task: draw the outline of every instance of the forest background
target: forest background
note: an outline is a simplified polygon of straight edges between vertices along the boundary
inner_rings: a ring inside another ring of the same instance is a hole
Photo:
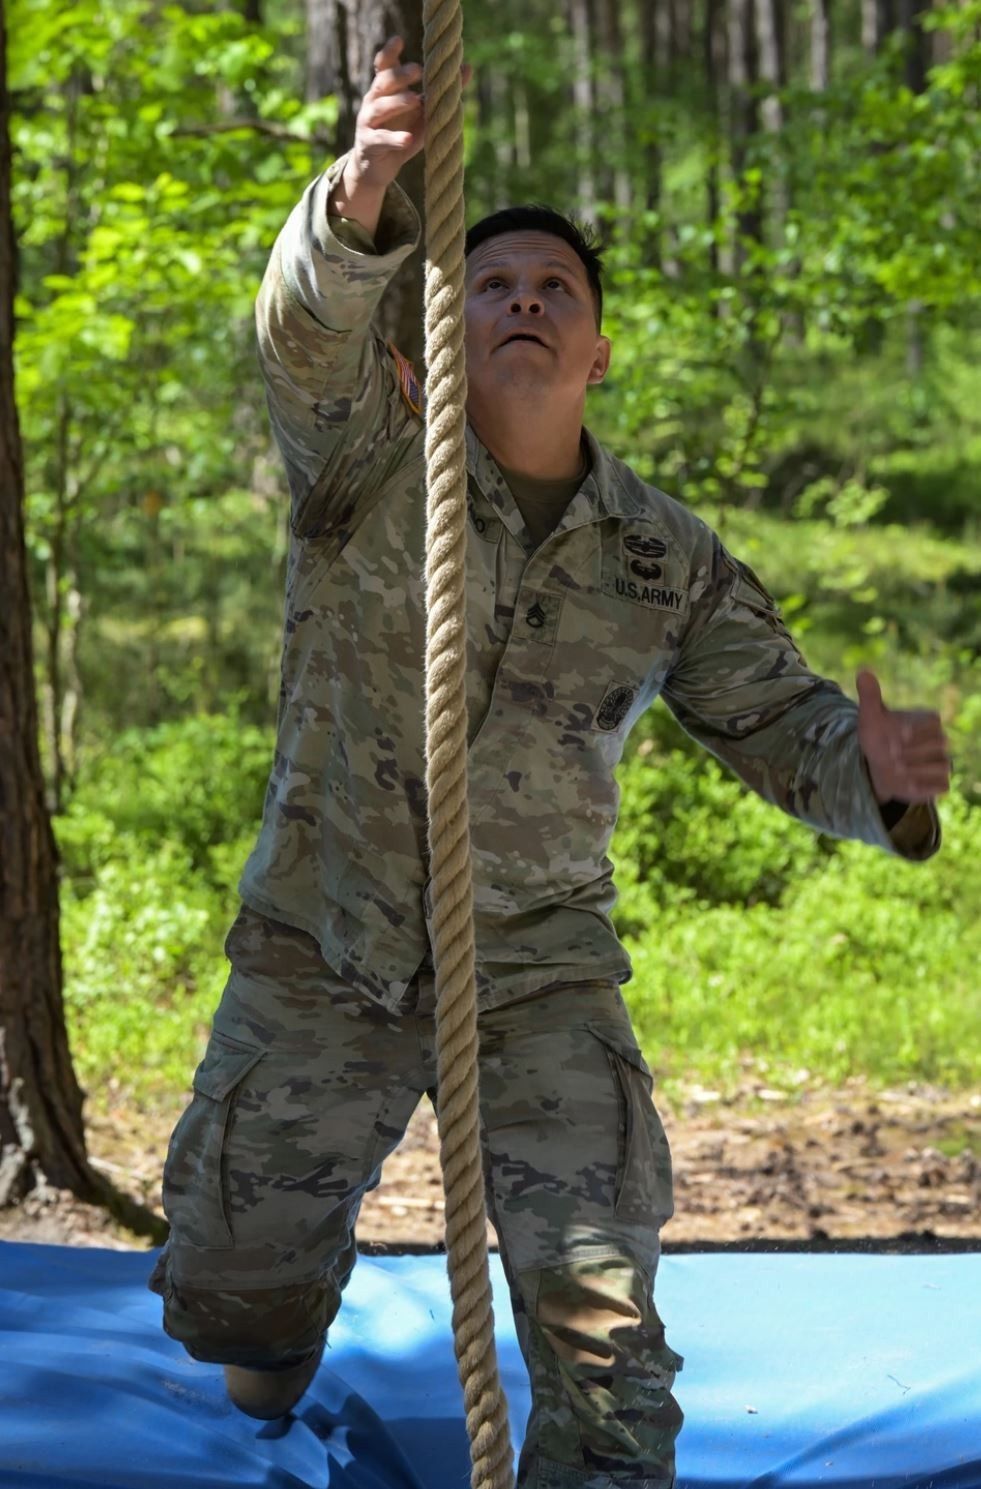
[[[981,941],[981,488],[981,377],[973,353],[978,326],[979,0],[920,11],[912,0],[521,0],[466,0],[468,221],[510,201],[545,200],[599,224],[608,244],[606,332],[615,345],[612,373],[587,410],[592,430],[643,476],[698,510],[775,593],[810,664],[851,690],[857,664],[873,665],[892,705],[939,707],[953,741],[956,785],[942,807],[946,847],[926,866],[816,836],[753,797],[685,737],[659,704],[635,728],[621,772],[622,814],[614,849],[621,895],[616,918],[636,963],[627,994],[647,1055],[666,1087],[699,1079],[723,1093],[752,1078],[787,1093],[818,1083],[924,1081],[959,1091],[978,1081]],[[287,527],[285,482],[270,437],[254,349],[252,303],[275,236],[308,181],[347,145],[374,49],[393,28],[418,38],[418,7],[344,0],[15,1],[9,9],[15,218],[19,247],[16,346],[43,763],[59,851],[66,1010],[73,1061],[93,1111],[179,1102],[202,1051],[225,972],[221,941],[236,908],[235,879],[256,832],[273,742]],[[403,350],[422,362],[412,276],[385,312]]]

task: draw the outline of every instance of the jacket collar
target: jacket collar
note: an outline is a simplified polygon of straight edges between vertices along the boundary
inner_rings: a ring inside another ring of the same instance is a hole
[[[642,518],[651,514],[646,485],[626,467],[609,455],[587,428],[584,435],[591,461],[590,472],[566,510],[556,530],[560,531],[612,517],[623,518]],[[496,509],[502,521],[515,536],[521,537],[526,531],[509,488],[497,464],[468,423],[466,430],[467,462],[470,475],[483,495]]]

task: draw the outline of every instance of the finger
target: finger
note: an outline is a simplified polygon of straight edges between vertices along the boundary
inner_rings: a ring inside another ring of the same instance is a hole
[[[906,714],[893,715],[893,721],[899,737],[905,742],[917,744],[932,741],[946,743],[946,735],[938,716],[919,717]]]
[[[856,678],[859,706],[871,713],[883,711],[885,707],[882,696],[881,688],[875,674],[868,669],[861,669]]]
[[[908,800],[919,799],[944,792],[949,788],[951,772],[948,765],[935,765],[897,773],[894,794],[900,799]]]
[[[469,64],[463,64],[461,71],[461,82],[464,87],[472,80],[473,74],[473,67]]]
[[[423,101],[420,95],[412,93],[400,93],[368,101],[363,111],[362,122],[370,128],[380,128],[390,125],[395,119],[405,119],[405,128],[410,128],[423,111]]]
[[[376,75],[366,96],[375,97],[383,96],[404,89],[421,81],[423,74],[421,64],[410,63],[403,66],[384,70]]]
[[[369,158],[394,151],[404,152],[418,145],[424,131],[424,126],[421,121],[416,130],[400,131],[373,129],[364,130],[364,147]]]
[[[950,754],[945,745],[932,742],[927,744],[905,746],[898,757],[906,768],[913,768],[923,765],[950,763]]]
[[[373,59],[373,69],[376,74],[397,64],[404,48],[404,42],[400,35],[394,34],[386,40]]]
[[[950,788],[950,780],[938,779],[920,783],[912,783],[896,795],[896,799],[912,804],[920,804],[932,801],[948,792]]]

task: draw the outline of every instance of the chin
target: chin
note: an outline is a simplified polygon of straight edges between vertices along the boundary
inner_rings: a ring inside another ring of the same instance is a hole
[[[541,369],[529,366],[525,367],[503,369],[504,375],[496,379],[498,392],[526,396],[545,393],[552,385],[553,380],[543,375]]]

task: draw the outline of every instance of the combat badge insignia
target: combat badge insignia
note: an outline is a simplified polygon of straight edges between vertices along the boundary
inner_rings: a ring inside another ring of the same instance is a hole
[[[664,558],[667,554],[667,544],[659,538],[643,534],[629,534],[624,536],[623,544],[628,553],[643,559],[657,559]]]
[[[399,352],[391,340],[386,344],[395,364],[403,399],[412,412],[421,417],[423,413],[423,392],[412,363]]]

